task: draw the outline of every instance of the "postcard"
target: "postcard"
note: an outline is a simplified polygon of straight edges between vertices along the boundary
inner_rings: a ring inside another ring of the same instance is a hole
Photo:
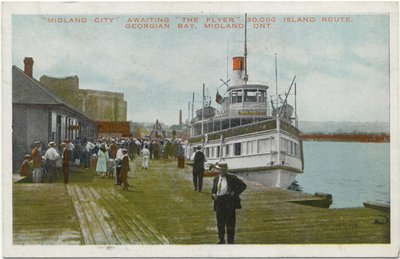
[[[2,2],[2,182],[3,256],[8,257],[394,257],[399,255],[399,172],[398,2],[159,2]]]

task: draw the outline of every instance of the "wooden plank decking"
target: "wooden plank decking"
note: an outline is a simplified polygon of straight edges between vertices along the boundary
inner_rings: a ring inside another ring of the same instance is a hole
[[[151,161],[151,168],[145,171],[140,168],[140,160],[135,160],[136,167],[133,178],[127,178],[130,185],[129,191],[123,191],[121,187],[114,185],[116,179],[105,179],[97,177],[92,170],[78,170],[73,172],[70,183],[66,187],[59,178],[57,183],[49,184],[15,183],[13,187],[13,238],[15,244],[198,244],[214,244],[217,238],[216,222],[210,193],[211,187],[211,178],[205,178],[203,192],[193,192],[190,168],[178,170],[175,161]],[[384,211],[361,207],[348,209],[327,209],[299,204],[294,202],[317,201],[322,198],[298,192],[268,188],[257,183],[247,182],[248,187],[241,196],[243,209],[237,211],[236,244],[331,244],[390,243],[390,224],[385,222],[390,216],[389,211]]]

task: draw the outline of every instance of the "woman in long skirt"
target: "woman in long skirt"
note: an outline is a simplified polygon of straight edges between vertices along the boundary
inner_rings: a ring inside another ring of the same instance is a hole
[[[109,159],[108,151],[106,149],[105,144],[102,144],[102,145],[98,152],[98,157],[96,169],[97,174],[101,176],[103,178],[108,170],[107,164]]]
[[[148,149],[147,145],[145,145],[141,152],[142,158],[142,169],[147,169],[148,167],[150,155],[150,153]]]

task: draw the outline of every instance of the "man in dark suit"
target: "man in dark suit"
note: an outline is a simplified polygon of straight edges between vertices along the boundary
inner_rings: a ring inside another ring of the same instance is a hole
[[[203,183],[204,167],[204,163],[206,162],[206,158],[204,154],[201,150],[201,145],[197,146],[197,151],[192,155],[193,157],[194,158],[190,159],[194,161],[193,168],[193,177],[194,191],[198,191],[201,192],[202,190]]]
[[[122,154],[123,154],[121,162],[121,172],[120,170],[121,176],[120,176],[123,186],[123,190],[128,190],[129,185],[127,181],[128,176],[128,172],[130,169],[129,165],[128,150],[126,149],[122,149]]]
[[[217,222],[218,234],[219,239],[218,244],[225,244],[225,227],[227,234],[227,240],[228,244],[234,244],[235,227],[236,217],[236,209],[241,209],[241,204],[239,196],[246,188],[246,184],[235,175],[227,173],[227,163],[219,163],[215,166],[215,170],[219,171],[219,176],[216,176],[213,181],[212,196],[213,201],[214,199],[214,210],[216,213]]]

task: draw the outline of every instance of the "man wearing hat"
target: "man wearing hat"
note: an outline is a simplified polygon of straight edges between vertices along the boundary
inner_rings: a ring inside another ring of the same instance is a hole
[[[193,160],[194,161],[193,166],[193,172],[192,170],[193,177],[194,191],[198,191],[201,192],[202,190],[203,182],[204,168],[204,164],[207,160],[204,154],[201,150],[201,145],[197,145],[197,151],[192,155],[191,160]]]
[[[56,149],[55,148],[56,145],[55,142],[51,141],[48,145],[49,147],[44,156],[48,167],[49,179],[48,178],[49,183],[53,183],[55,179],[56,173],[56,162],[60,157]]]
[[[41,143],[40,141],[36,141],[35,143],[34,141],[35,146],[32,151],[32,155],[31,153],[33,164],[33,174],[32,181],[35,183],[40,183],[41,181],[42,176],[43,172],[43,162],[41,152]]]
[[[70,151],[69,151],[67,143],[63,142],[61,145],[63,149],[62,154],[62,161],[63,179],[65,184],[68,184],[69,178],[69,171]]]
[[[236,209],[241,209],[241,204],[239,196],[246,188],[246,184],[235,175],[227,173],[228,168],[226,163],[219,163],[215,166],[215,170],[219,172],[219,176],[216,176],[213,181],[212,194],[212,198],[214,201],[214,210],[216,213],[217,224],[218,234],[219,240],[217,244],[225,244],[225,227],[227,234],[227,240],[228,244],[234,244],[235,227],[236,217]]]
[[[122,149],[122,155],[123,153],[121,164],[121,181],[123,185],[123,190],[128,190],[128,187],[129,185],[127,181],[128,175],[128,171],[130,170],[129,166],[129,162],[128,151],[127,149]]]

